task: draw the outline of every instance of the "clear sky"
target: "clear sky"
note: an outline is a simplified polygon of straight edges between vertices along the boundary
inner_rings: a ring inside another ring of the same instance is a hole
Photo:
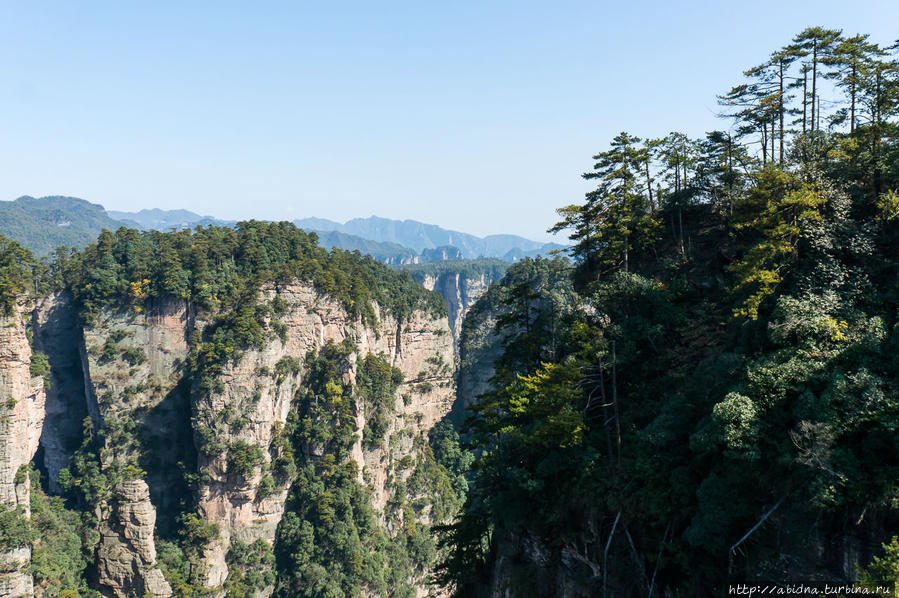
[[[112,209],[183,208],[223,218],[290,219],[315,216],[340,220],[373,215],[430,222],[480,235],[508,232],[546,240],[558,206],[580,201],[587,187],[579,177],[614,134],[623,129],[640,136],[660,136],[675,128],[694,135],[727,125],[715,118],[715,96],[739,81],[741,71],[757,63],[805,27],[813,24],[871,34],[874,40],[886,44],[899,37],[899,1],[754,1],[476,2],[53,2],[8,0],[0,5],[0,199],[54,194],[79,196]]]

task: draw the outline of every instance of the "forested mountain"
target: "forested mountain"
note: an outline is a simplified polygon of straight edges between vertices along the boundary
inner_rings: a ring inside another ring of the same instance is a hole
[[[60,246],[81,248],[96,239],[102,229],[116,229],[124,224],[110,217],[100,205],[90,203],[82,199],[60,196],[37,198],[24,196],[12,201],[0,201],[0,234],[17,241],[39,256],[45,256]]]
[[[553,229],[571,234],[573,265],[529,261],[512,266],[500,286],[477,302],[463,328],[460,385],[470,403],[465,434],[477,455],[467,501],[458,522],[442,530],[448,551],[439,577],[461,596],[536,595],[569,596],[725,595],[736,580],[899,582],[899,400],[899,292],[899,72],[895,45],[884,49],[866,37],[811,27],[745,73],[745,80],[719,98],[731,128],[695,139],[677,132],[655,139],[620,133],[583,176],[597,185],[581,202],[563,208]]]
[[[487,256],[513,262],[528,256],[545,255],[564,246],[556,244],[542,244],[512,235],[493,235],[483,239],[470,235],[412,221],[394,221],[374,217],[367,219],[357,219],[342,225],[325,219],[311,218],[294,221],[297,226],[318,235],[320,244],[327,249],[333,247],[348,251],[359,251],[387,264],[408,264]],[[13,202],[0,202],[0,233],[18,242],[38,255],[43,257],[59,246],[81,249],[96,238],[102,229],[114,230],[121,226],[160,231],[189,229],[198,226],[235,226],[237,222],[203,216],[187,210],[144,209],[137,212],[105,211],[102,206],[75,198],[56,196],[37,199],[25,196]],[[424,231],[428,234],[416,234],[409,230]]]
[[[359,251],[387,264],[415,263],[418,259],[418,252],[394,243],[384,243],[353,235],[337,232],[328,226],[329,220],[310,218],[303,221],[308,225],[302,228],[318,235],[320,246],[327,248],[336,248],[348,251]],[[167,231],[173,228],[177,230],[199,226],[222,226],[233,227],[237,222],[217,219],[210,216],[203,216],[187,210],[164,210],[156,208],[130,212],[107,211],[112,218],[129,223],[135,223],[140,229],[149,230]],[[312,225],[321,225],[320,229]]]
[[[386,264],[407,264],[416,263],[421,257],[413,250],[395,243],[373,241],[357,236],[335,231],[315,231],[318,236],[320,246],[328,248],[332,247],[347,251],[359,251],[364,254],[370,255],[379,261]]]

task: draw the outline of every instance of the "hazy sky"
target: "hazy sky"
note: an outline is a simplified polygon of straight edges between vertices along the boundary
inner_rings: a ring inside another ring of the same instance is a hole
[[[461,2],[30,2],[8,0],[0,5],[0,199],[57,194],[79,196],[112,209],[183,208],[224,218],[290,219],[312,215],[339,220],[372,215],[416,219],[478,234],[507,232],[544,239],[559,206],[580,201],[587,186],[578,178],[614,134],[623,129],[641,136],[660,136],[675,128],[694,135],[727,125],[715,118],[715,96],[740,81],[740,74],[811,23],[869,34],[884,44],[899,38],[899,1],[771,1]]]

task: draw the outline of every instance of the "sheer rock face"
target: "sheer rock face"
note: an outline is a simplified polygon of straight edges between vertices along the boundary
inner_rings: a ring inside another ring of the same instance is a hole
[[[220,378],[224,390],[208,398],[202,407],[208,413],[241,413],[245,422],[243,426],[226,426],[233,431],[227,438],[218,438],[226,445],[241,441],[261,449],[267,461],[271,459],[268,450],[275,430],[285,423],[295,394],[302,384],[302,374],[274,376],[277,362],[288,356],[302,363],[308,353],[317,351],[330,341],[338,343],[349,337],[357,347],[349,359],[353,363],[370,353],[383,354],[389,363],[402,371],[405,381],[396,392],[395,418],[385,439],[385,447],[391,434],[404,428],[413,429],[412,436],[424,434],[451,409],[454,397],[452,378],[453,342],[447,321],[417,312],[408,320],[400,322],[375,307],[378,323],[377,330],[369,329],[360,319],[349,317],[338,301],[318,295],[311,286],[298,284],[280,290],[280,296],[288,306],[288,311],[277,319],[287,327],[286,342],[274,338],[264,349],[247,351],[239,362],[227,367]],[[232,540],[273,542],[290,486],[289,482],[279,485],[268,497],[256,498],[263,473],[260,467],[247,479],[237,473],[229,473],[226,454],[211,457],[201,454],[199,458],[200,479],[199,513],[204,519],[219,524],[221,539],[206,549],[204,561],[207,587],[220,587],[227,575],[226,556]],[[366,413],[360,408],[357,414],[357,440],[350,454],[359,465],[359,481],[370,486],[374,508],[381,512],[388,499],[386,449],[365,450],[361,442]],[[355,364],[346,375],[346,382],[355,383]],[[263,293],[265,300],[275,296],[271,289]],[[413,450],[410,438],[406,452]]]
[[[490,380],[494,374],[494,364],[503,352],[502,339],[495,331],[497,312],[488,307],[482,308],[480,305],[469,313],[459,340],[458,396],[459,406],[467,408],[476,402],[479,396],[488,390]]]
[[[60,470],[68,465],[71,456],[81,443],[82,435],[82,423],[87,414],[87,407],[85,399],[85,388],[80,355],[81,330],[69,296],[65,294],[54,294],[41,299],[34,313],[34,346],[47,355],[51,366],[50,386],[46,390],[46,413],[40,439],[40,445],[43,451],[43,464],[48,473],[50,492],[60,492],[56,481]]]
[[[429,290],[439,292],[447,302],[449,321],[450,326],[456,339],[460,337],[464,317],[480,296],[484,294],[492,281],[486,274],[480,274],[472,277],[466,276],[459,272],[445,272],[438,275],[426,275],[421,280],[421,284]]]
[[[96,509],[100,539],[97,550],[97,582],[104,595],[169,597],[172,592],[157,563],[155,532],[173,526],[182,501],[196,504],[198,516],[219,526],[221,539],[207,546],[200,569],[208,587],[220,589],[227,576],[226,557],[232,541],[274,540],[291,482],[281,481],[267,497],[258,496],[264,469],[257,467],[249,479],[228,470],[227,455],[208,456],[194,450],[196,431],[191,419],[201,410],[213,414],[222,432],[216,439],[227,446],[239,441],[260,448],[269,462],[272,437],[286,421],[298,389],[302,386],[302,373],[275,376],[276,364],[287,356],[302,364],[307,354],[317,351],[330,341],[339,343],[348,337],[356,347],[345,382],[355,382],[355,362],[370,353],[379,354],[402,371],[405,381],[396,392],[394,419],[380,448],[364,447],[361,440],[367,417],[360,405],[357,412],[357,441],[350,454],[359,465],[359,481],[370,488],[374,507],[381,512],[388,501],[389,464],[412,452],[414,438],[424,434],[449,411],[454,399],[452,368],[454,360],[453,338],[447,320],[419,312],[400,322],[374,305],[378,323],[375,330],[347,314],[339,301],[320,295],[309,284],[293,284],[278,291],[289,309],[277,319],[287,327],[284,343],[274,333],[263,349],[244,351],[239,361],[227,364],[219,379],[223,391],[199,400],[186,369],[191,335],[207,325],[185,301],[167,301],[139,313],[131,307],[101,310],[89,327],[81,327],[66,296],[44,298],[35,313],[36,343],[48,353],[54,371],[47,423],[41,434],[40,422],[23,411],[14,446],[26,447],[10,468],[11,475],[32,457],[40,436],[51,486],[82,440],[82,421],[88,415],[94,429],[122,429],[121,422],[135,422],[130,438],[108,434],[103,466],[110,467],[112,460],[137,462],[138,468],[116,485]],[[0,363],[16,363],[20,370],[7,377],[21,387],[15,392],[33,401],[39,380],[28,379],[28,358],[3,359]],[[197,487],[188,487],[178,465],[196,463]],[[29,351],[22,326],[19,353]],[[263,289],[261,300],[273,299],[274,289]],[[15,343],[3,342],[3,351],[8,354]],[[26,402],[18,401],[17,410],[24,410]],[[20,446],[18,439],[27,437],[29,442]],[[18,558],[27,565],[27,553]],[[401,437],[388,442],[400,430]]]
[[[26,330],[30,306],[24,299],[17,303],[11,315],[0,315],[0,504],[5,509],[19,509],[23,517],[30,518],[30,482],[27,476],[17,475],[21,467],[29,463],[37,450],[44,418],[45,397],[43,379],[31,376],[32,351]],[[33,590],[33,581],[27,570],[30,559],[30,547],[25,546],[0,555],[0,596],[30,596]]]
[[[137,423],[144,446],[149,446],[152,461],[145,465],[150,472],[147,477],[124,481],[112,489],[111,497],[97,508],[101,539],[98,549],[99,583],[106,593],[120,597],[149,595],[162,597],[170,596],[172,592],[157,565],[154,535],[157,505],[151,500],[150,484],[157,488],[158,502],[164,501],[178,483],[180,475],[176,466],[180,442],[190,442],[189,438],[179,440],[175,434],[187,423],[185,409],[170,408],[169,403],[187,400],[177,392],[188,353],[188,337],[194,326],[193,310],[183,301],[168,301],[141,313],[130,310],[103,310],[92,327],[84,329],[81,351],[88,411],[96,429],[131,420]],[[123,460],[136,457],[141,447],[115,437],[107,441],[110,456],[104,458]]]

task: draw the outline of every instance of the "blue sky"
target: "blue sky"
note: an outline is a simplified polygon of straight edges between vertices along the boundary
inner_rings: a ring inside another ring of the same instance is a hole
[[[715,118],[715,96],[740,81],[740,73],[812,23],[870,35],[884,44],[899,38],[899,2],[877,1],[607,2],[84,2],[36,2],[3,2],[0,23],[0,199],[53,194],[75,195],[114,209],[183,208],[224,218],[292,219],[309,215],[340,220],[370,215],[421,220],[481,235],[508,232],[546,240],[558,206],[578,202],[588,187],[579,177],[614,134],[623,129],[640,136],[659,136],[676,129],[695,135],[727,124]]]

